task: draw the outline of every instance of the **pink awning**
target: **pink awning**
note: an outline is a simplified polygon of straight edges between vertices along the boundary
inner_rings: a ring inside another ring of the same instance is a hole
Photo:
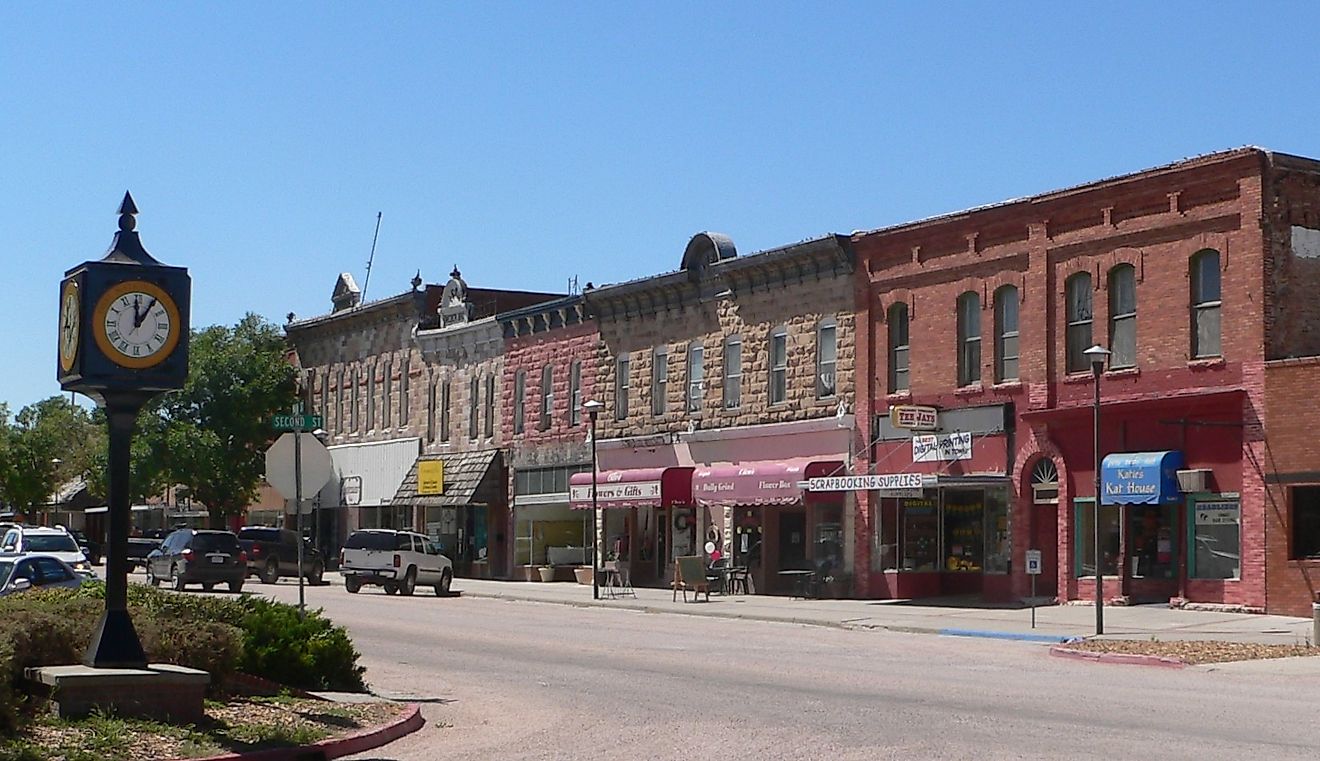
[[[597,495],[597,506],[601,508],[626,508],[652,506],[691,505],[692,493],[691,482],[693,469],[689,467],[670,467],[603,471],[598,474],[596,483]],[[570,507],[574,509],[590,509],[592,505],[592,472],[572,474],[570,481]]]
[[[694,499],[698,505],[712,507],[741,506],[778,506],[794,504],[802,500],[804,492],[802,483],[812,477],[842,474],[846,471],[842,462],[797,460],[793,461],[762,461],[698,468],[693,475],[692,484]]]

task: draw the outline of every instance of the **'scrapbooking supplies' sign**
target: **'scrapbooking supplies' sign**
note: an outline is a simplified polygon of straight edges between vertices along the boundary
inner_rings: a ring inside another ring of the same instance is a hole
[[[897,473],[893,474],[878,474],[820,477],[809,479],[807,483],[808,491],[817,492],[860,491],[910,491],[919,493],[933,477],[918,473]]]

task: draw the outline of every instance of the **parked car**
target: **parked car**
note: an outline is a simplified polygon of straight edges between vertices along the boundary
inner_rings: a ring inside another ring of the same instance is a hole
[[[348,538],[340,554],[340,571],[344,578],[346,590],[350,593],[356,593],[365,585],[381,585],[387,594],[411,595],[417,585],[432,586],[437,596],[448,596],[453,578],[452,561],[442,553],[440,547],[426,536],[412,532],[381,529],[370,529],[355,532]]]
[[[149,554],[146,560],[147,583],[157,587],[162,580],[168,580],[173,589],[180,592],[189,584],[200,584],[208,591],[220,583],[226,583],[230,592],[240,592],[247,576],[247,559],[238,542],[237,536],[231,531],[179,529],[167,536],[161,546]]]
[[[144,537],[128,537],[127,559],[130,572],[140,567],[145,569],[147,559],[151,552],[161,547],[163,540],[159,538],[152,538]]]
[[[87,576],[79,573],[67,563],[55,556],[42,554],[30,554],[26,555],[0,555],[0,597],[35,588],[67,587],[76,588],[87,580]]]
[[[95,566],[100,564],[102,557],[102,546],[100,542],[91,539],[83,532],[75,529],[71,533],[91,564]]]
[[[9,529],[0,542],[0,553],[21,554],[41,554],[53,556],[69,565],[76,571],[86,576],[95,576],[90,562],[70,532],[62,526],[46,527],[18,525]]]
[[[246,552],[249,574],[258,576],[263,583],[275,584],[281,576],[298,576],[298,549],[302,549],[303,574],[310,584],[318,585],[322,583],[325,569],[324,559],[319,551],[305,540],[301,540],[295,531],[270,527],[254,527],[242,527],[238,533],[240,547]]]

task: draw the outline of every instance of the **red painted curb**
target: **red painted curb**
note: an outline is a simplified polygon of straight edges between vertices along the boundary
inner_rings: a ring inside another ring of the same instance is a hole
[[[1053,646],[1048,649],[1051,656],[1061,657],[1103,663],[1111,663],[1129,665],[1137,665],[1179,669],[1185,668],[1188,664],[1178,659],[1159,656],[1137,654],[1115,653],[1105,653],[1086,651],[1069,648],[1062,646]]]
[[[366,729],[354,734],[306,746],[271,749],[246,753],[232,753],[200,758],[171,760],[176,761],[300,761],[306,759],[333,759],[380,747],[420,729],[425,723],[418,704],[408,704],[403,716],[392,722],[378,727]]]

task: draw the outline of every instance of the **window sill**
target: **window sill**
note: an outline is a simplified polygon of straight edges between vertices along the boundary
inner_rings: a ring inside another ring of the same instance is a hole
[[[911,391],[903,391],[899,392],[887,393],[886,400],[890,402],[909,402],[913,399]]]
[[[1140,377],[1140,368],[1135,367],[1129,367],[1107,370],[1104,374],[1104,379],[1119,379],[1131,377]]]
[[[955,395],[960,396],[972,396],[982,394],[986,391],[984,387],[980,382],[963,386],[962,386],[954,390]]]
[[[1188,368],[1194,371],[1199,370],[1217,369],[1225,366],[1225,359],[1221,356],[1219,357],[1212,357],[1195,359],[1189,360],[1187,364]]]
[[[1024,388],[1024,384],[1019,380],[1009,380],[997,383],[991,386],[992,391],[997,391],[1011,393],[1019,392]]]
[[[1092,372],[1087,371],[1083,373],[1070,373],[1064,376],[1062,381],[1064,384],[1079,385],[1086,383],[1092,382],[1094,376]]]

